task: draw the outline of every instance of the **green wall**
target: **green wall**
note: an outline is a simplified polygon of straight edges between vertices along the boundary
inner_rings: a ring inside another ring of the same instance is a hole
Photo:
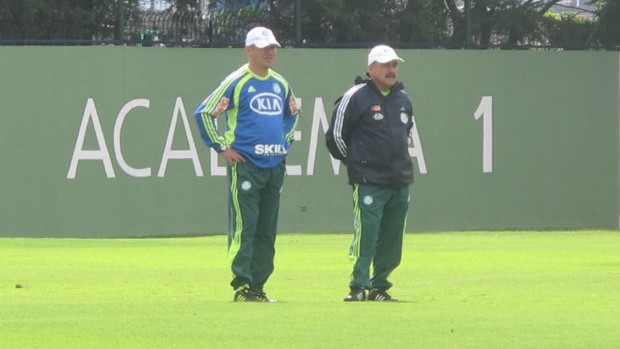
[[[223,77],[246,61],[242,49],[179,49],[111,47],[0,47],[0,236],[85,237],[160,236],[214,234],[226,232],[226,201],[224,164],[203,145],[193,118],[193,110]],[[571,52],[402,50],[401,76],[414,103],[419,142],[413,152],[417,170],[408,230],[415,231],[510,229],[544,229],[619,228],[619,54],[610,52]],[[365,68],[367,50],[280,49],[275,68],[288,78],[303,106],[298,138],[290,155],[281,208],[280,231],[313,232],[351,231],[352,222],[351,191],[346,182],[346,169],[332,162],[325,148],[323,134],[334,101]]]

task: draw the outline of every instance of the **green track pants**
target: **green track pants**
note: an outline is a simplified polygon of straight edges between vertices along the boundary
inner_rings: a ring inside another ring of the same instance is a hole
[[[234,165],[229,168],[229,220],[228,253],[233,275],[231,286],[235,289],[245,285],[257,292],[263,292],[264,285],[274,269],[275,244],[280,196],[285,170],[284,164],[271,168],[259,168],[248,162]]]
[[[402,253],[402,245],[410,199],[409,186],[397,189],[388,189],[369,185],[353,184],[354,213],[354,236],[350,247],[349,254],[354,264],[349,287],[354,288],[376,288],[386,290],[393,285],[387,280],[390,273],[400,264]],[[372,263],[373,268],[372,279],[370,275],[370,267]]]

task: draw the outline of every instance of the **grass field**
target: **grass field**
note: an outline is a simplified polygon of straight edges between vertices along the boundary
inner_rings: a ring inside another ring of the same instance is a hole
[[[281,234],[277,242],[276,270],[266,288],[269,295],[280,300],[277,304],[251,303],[232,303],[224,236],[154,239],[0,239],[0,348],[432,348],[554,348],[620,348],[620,233],[607,231],[581,232],[473,232],[419,233],[406,235],[403,264],[392,275],[394,297],[405,301],[397,303],[344,303],[350,266],[346,253],[350,238],[349,234]]]

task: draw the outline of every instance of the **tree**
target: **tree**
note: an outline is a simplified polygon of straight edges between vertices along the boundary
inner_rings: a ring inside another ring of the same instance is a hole
[[[465,47],[467,40],[464,0],[304,0],[302,10],[302,26],[303,36],[308,42],[307,46],[343,45],[354,46],[368,46],[379,41],[407,47],[437,47],[460,48]],[[498,47],[510,49],[544,45],[572,48],[582,47],[592,29],[592,22],[573,16],[550,16],[550,9],[561,0],[470,0],[471,40],[476,48]],[[294,32],[293,6],[294,0],[271,0],[268,7],[270,24],[283,40],[291,39]],[[600,2],[600,19],[606,18],[608,25],[600,27],[596,39],[602,42],[603,32],[607,43],[618,37],[618,0],[593,0]]]
[[[620,0],[589,0],[597,5],[593,20],[575,15],[557,15],[549,10],[561,0],[470,0],[470,21],[466,22],[464,0],[207,0],[164,0],[169,6],[165,9],[148,7],[149,1],[143,0],[0,0],[0,38],[3,42],[35,40],[39,42],[59,43],[76,42],[81,43],[114,41],[116,28],[125,28],[123,42],[132,43],[136,37],[142,38],[141,43],[146,44],[146,35],[151,35],[151,41],[177,45],[241,46],[247,29],[263,24],[273,29],[282,45],[297,45],[295,3],[301,3],[301,32],[305,47],[345,46],[352,47],[367,47],[380,42],[402,47],[432,47],[463,48],[470,42],[477,48],[499,47],[512,49],[533,46],[551,46],[572,49],[597,48],[618,49],[620,45]],[[118,23],[117,5],[121,1],[124,5],[124,23]],[[139,3],[147,7],[140,10]]]
[[[243,1],[239,0],[214,0],[209,3],[208,7],[210,26],[212,27],[211,40],[211,46],[234,45],[243,45],[245,35],[248,30],[257,25],[263,25],[268,26],[270,13],[270,2],[266,0]]]
[[[598,6],[597,13],[598,19],[597,26],[593,30],[593,34],[591,40],[597,41],[603,48],[619,50],[620,48],[620,0],[592,0]]]
[[[398,36],[399,17],[407,2],[402,0],[303,0],[301,10],[303,39],[307,42],[307,46],[331,44],[333,43],[358,45],[373,41],[386,41]],[[294,0],[270,0],[268,8],[268,23],[284,42],[294,42],[295,36]]]
[[[399,43],[407,46],[420,47],[435,47],[443,45],[449,37],[447,33],[448,29],[447,21],[448,11],[443,2],[432,0],[409,0],[404,10],[400,16]]]
[[[485,48],[496,45],[512,48],[523,45],[529,42],[541,40],[540,25],[545,13],[560,0],[537,1],[533,0],[471,0],[472,41],[476,47]],[[449,47],[462,47],[466,41],[465,12],[459,1],[455,0],[446,0],[446,4],[453,29],[453,33],[449,41]]]
[[[594,28],[594,21],[579,17],[574,14],[567,14],[547,13],[545,16],[544,29],[549,45],[556,47],[561,47],[568,50],[579,50],[586,49],[590,46],[590,42],[589,38]]]
[[[113,39],[117,20],[116,11],[116,0],[0,0],[0,40],[28,40],[67,41],[76,40],[83,41]],[[130,12],[136,8],[137,0],[125,0],[126,4],[125,9]]]

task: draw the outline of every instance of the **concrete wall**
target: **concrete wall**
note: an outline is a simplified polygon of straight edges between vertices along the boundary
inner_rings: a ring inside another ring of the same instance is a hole
[[[203,145],[191,113],[223,77],[246,61],[242,49],[178,49],[107,47],[0,47],[0,236],[83,237],[167,236],[214,234],[226,232],[225,164]],[[617,52],[570,52],[402,50],[401,78],[414,103],[418,141],[411,151],[417,169],[408,228],[412,231],[526,229],[618,228],[619,196],[619,57]],[[346,169],[328,156],[323,138],[335,99],[353,84],[354,75],[364,73],[367,50],[279,49],[275,69],[286,76],[303,104],[298,139],[290,153],[280,215],[281,232],[327,232],[352,230],[351,188],[346,184]]]

